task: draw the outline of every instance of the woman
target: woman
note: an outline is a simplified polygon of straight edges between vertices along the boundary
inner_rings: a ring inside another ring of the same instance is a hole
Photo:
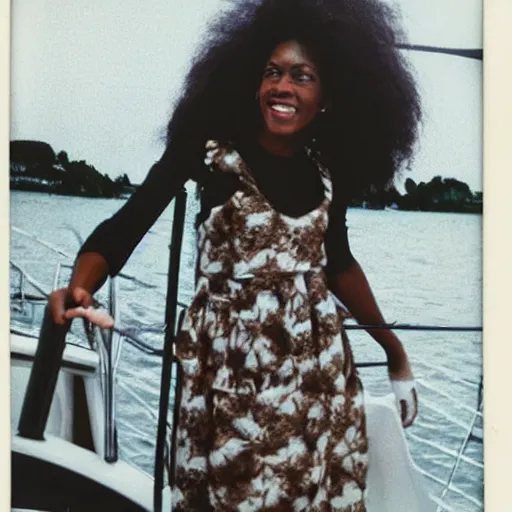
[[[398,29],[391,9],[374,0],[265,0],[258,2],[238,1],[210,27],[210,37],[195,60],[169,125],[166,151],[139,189],[115,215],[98,226],[80,250],[69,286],[51,294],[53,318],[60,324],[76,316],[94,316],[94,312],[80,308],[64,309],[66,301],[89,308],[93,294],[109,275],[116,275],[145,233],[188,178],[198,182],[202,207],[197,219],[198,247],[196,292],[176,341],[176,353],[183,372],[178,424],[174,440],[173,498],[175,510],[364,511],[367,444],[362,390],[342,324],[344,313],[336,307],[335,295],[361,324],[379,324],[384,322],[364,273],[350,251],[344,217],[349,199],[367,190],[385,188],[411,156],[420,117],[419,99],[412,76],[396,48]],[[411,369],[401,341],[389,330],[369,330],[387,354],[389,375],[399,397],[404,428],[412,423],[418,410]]]

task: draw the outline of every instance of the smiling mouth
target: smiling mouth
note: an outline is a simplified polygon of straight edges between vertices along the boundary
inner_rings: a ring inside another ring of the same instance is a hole
[[[270,104],[269,106],[271,110],[277,113],[281,114],[292,115],[296,113],[297,111],[296,107],[290,105],[280,104]]]

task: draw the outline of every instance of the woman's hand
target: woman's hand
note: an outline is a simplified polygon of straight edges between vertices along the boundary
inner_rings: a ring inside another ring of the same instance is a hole
[[[103,328],[111,328],[114,324],[113,318],[105,311],[93,308],[93,299],[91,294],[81,287],[74,287],[73,289],[67,288],[63,288],[53,291],[49,298],[49,305],[55,323],[62,325],[75,318],[79,317],[86,318],[89,322]]]
[[[399,358],[392,358],[388,357],[388,370],[392,388],[403,427],[406,428],[412,425],[418,413],[418,400],[415,383],[411,368],[405,351],[403,351]]]

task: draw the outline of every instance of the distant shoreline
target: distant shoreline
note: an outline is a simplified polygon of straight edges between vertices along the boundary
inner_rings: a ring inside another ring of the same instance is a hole
[[[468,215],[469,214],[482,215],[482,211],[478,210],[463,210],[459,211],[455,210],[419,210],[392,208],[387,206],[382,208],[370,207],[365,207],[357,204],[355,205],[349,205],[348,208],[353,209],[369,211],[386,211],[390,213],[416,212],[417,213],[444,213]],[[73,197],[89,199],[116,200],[128,200],[133,192],[129,193],[124,193],[117,197],[97,197],[91,196],[57,192],[51,190],[30,188],[15,187],[11,185],[10,190],[18,192],[37,193],[52,196],[69,197]],[[137,188],[139,185],[132,185],[133,188]]]
[[[126,174],[121,175],[112,180],[108,175],[100,172],[84,160],[71,161],[65,151],[55,152],[51,146],[45,142],[32,140],[12,140],[10,144],[10,189],[15,190],[37,192],[76,197],[118,198],[127,199],[141,186],[132,184]],[[394,186],[383,188],[369,186],[350,202],[348,206],[365,209],[400,211],[417,211],[455,213],[483,213],[483,192],[472,192],[468,184],[453,178],[437,175],[427,183],[423,182],[416,183],[412,178],[407,178],[404,184],[405,194],[400,193]]]
[[[10,191],[16,191],[40,193],[59,196],[78,197],[93,199],[128,199],[137,187],[133,185],[122,187],[121,191],[115,195],[109,197],[94,195],[89,195],[85,193],[81,194],[74,193],[71,191],[61,188],[57,188],[51,184],[40,183],[33,181],[19,181],[17,182],[11,179],[10,186]]]
[[[49,196],[53,196],[75,198],[91,199],[108,200],[128,200],[131,194],[117,196],[115,197],[102,197],[94,196],[80,195],[68,193],[58,192],[47,190],[26,189],[24,188],[10,187],[10,192],[18,192],[39,194],[43,194]]]

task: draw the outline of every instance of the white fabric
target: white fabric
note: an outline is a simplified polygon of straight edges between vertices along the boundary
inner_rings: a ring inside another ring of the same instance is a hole
[[[365,392],[365,401],[367,420],[367,432],[369,444],[369,462],[367,480],[367,495],[366,500],[367,512],[434,512],[436,508],[434,503],[429,497],[425,489],[422,476],[415,465],[410,455],[401,422],[394,403],[395,397],[391,394],[381,397],[372,396]]]

